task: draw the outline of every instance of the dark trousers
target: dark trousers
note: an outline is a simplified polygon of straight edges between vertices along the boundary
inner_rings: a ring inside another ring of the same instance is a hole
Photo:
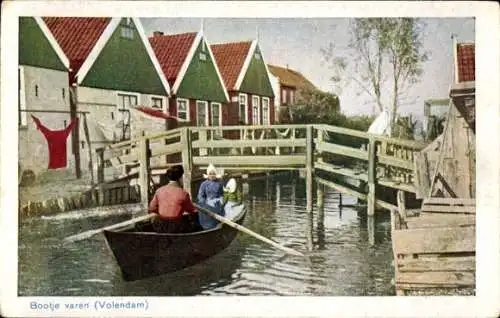
[[[197,220],[196,214],[190,214],[188,215],[183,215],[181,219],[177,220],[169,220],[155,219],[152,224],[154,231],[161,233],[187,233],[192,232],[199,231],[201,228]]]

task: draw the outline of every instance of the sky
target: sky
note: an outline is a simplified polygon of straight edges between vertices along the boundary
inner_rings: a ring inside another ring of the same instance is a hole
[[[300,72],[322,90],[339,94],[342,112],[348,115],[361,114],[372,114],[374,107],[367,96],[358,94],[360,90],[353,83],[340,90],[330,79],[333,73],[320,50],[331,43],[335,44],[335,55],[342,56],[347,54],[346,47],[349,41],[348,25],[351,19],[344,18],[174,18],[141,18],[147,36],[151,36],[153,31],[161,31],[167,34],[171,34],[198,31],[202,28],[207,40],[210,44],[258,39],[263,56],[267,63],[291,68]],[[400,113],[406,115],[410,113],[418,119],[422,119],[424,101],[431,98],[446,98],[452,78],[453,55],[451,35],[455,33],[458,42],[475,42],[475,23],[473,18],[428,18],[422,20],[425,24],[423,39],[423,49],[429,53],[429,60],[423,64],[423,73],[420,83],[414,84],[409,92],[411,102],[400,107]]]

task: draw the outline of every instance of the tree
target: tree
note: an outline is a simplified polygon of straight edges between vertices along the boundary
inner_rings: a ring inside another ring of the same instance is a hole
[[[427,53],[423,51],[422,42],[423,24],[420,20],[412,18],[360,18],[352,21],[349,27],[351,36],[350,41],[344,56],[336,55],[337,50],[333,44],[322,50],[324,57],[334,70],[333,81],[341,86],[354,82],[360,89],[359,95],[363,93],[371,97],[372,101],[376,104],[380,113],[386,107],[392,110],[392,122],[395,123],[397,110],[408,98],[408,91],[411,85],[419,81],[422,73],[422,63],[428,59]]]
[[[340,111],[340,103],[337,95],[311,88],[302,88],[297,92],[295,104],[290,106],[290,115],[292,122],[297,123],[323,122],[327,121],[330,117],[336,114]]]

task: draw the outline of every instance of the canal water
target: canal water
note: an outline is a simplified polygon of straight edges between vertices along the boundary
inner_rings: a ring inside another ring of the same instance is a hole
[[[119,269],[106,245],[102,235],[63,246],[59,244],[64,237],[129,219],[142,213],[137,205],[79,211],[25,220],[20,224],[18,282],[20,296],[147,296],[234,295],[355,296],[376,295],[383,296],[395,294],[391,282],[393,275],[389,215],[382,212],[375,215],[374,244],[370,244],[367,222],[366,211],[345,207],[339,208],[339,194],[331,189],[325,189],[324,221],[318,220],[316,209],[312,221],[306,214],[305,180],[289,176],[281,176],[252,180],[243,185],[248,212],[243,225],[264,236],[305,253],[306,257],[289,256],[243,233],[238,234],[236,240],[223,252],[204,262],[189,268],[162,276],[134,282],[126,282],[121,279]],[[344,195],[341,200],[345,204],[356,203],[354,198]]]

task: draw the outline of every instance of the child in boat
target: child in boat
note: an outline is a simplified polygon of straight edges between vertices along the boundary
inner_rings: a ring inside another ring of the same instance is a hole
[[[223,190],[224,190],[224,203],[225,201],[224,207],[225,217],[231,219],[233,219],[236,215],[237,214],[233,214],[234,209],[231,208],[235,205],[236,205],[240,204],[242,200],[241,191],[237,188],[237,184],[235,178],[231,178],[226,185]]]
[[[217,174],[217,171],[214,165],[210,164],[207,169],[207,174],[204,175],[205,181],[202,182],[199,189],[197,198],[200,205],[208,209],[217,214],[224,216],[224,211],[222,207],[223,203],[223,186],[222,182],[218,180],[222,176]],[[212,217],[201,212],[202,213],[198,213],[199,224],[206,230],[215,227],[219,222]]]
[[[159,215],[152,222],[154,230],[157,232],[168,233],[179,233],[188,232],[189,223],[183,220],[183,214],[188,213],[196,213],[196,209],[192,203],[189,195],[182,187],[179,181],[184,172],[182,165],[176,165],[167,170],[166,175],[168,182],[167,184],[157,189],[154,196],[149,205],[148,209],[148,213],[155,213]]]

